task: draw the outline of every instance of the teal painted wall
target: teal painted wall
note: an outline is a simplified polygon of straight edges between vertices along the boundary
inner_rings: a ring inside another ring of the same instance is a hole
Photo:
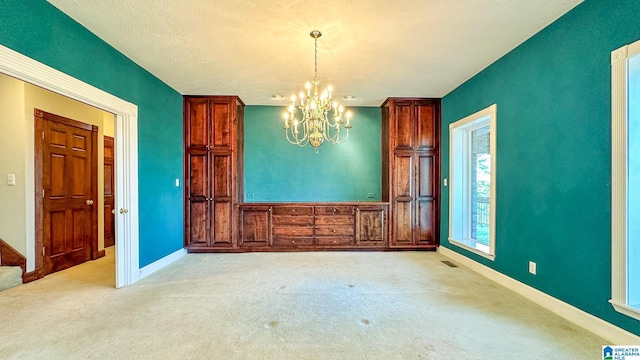
[[[182,179],[183,162],[182,157],[182,96],[88,31],[83,27],[43,0],[3,0],[0,13],[0,44],[81,80],[138,106],[139,174],[140,266],[144,266],[165,256],[183,247],[183,187],[175,187],[175,178]]]
[[[354,201],[381,201],[381,109],[376,107],[349,107],[354,114],[349,138],[346,142],[336,145],[324,143],[317,154],[309,144],[303,148],[289,143],[285,138],[282,117],[285,107],[265,106],[245,106],[245,201],[250,202]],[[375,193],[374,199],[367,198],[367,193]],[[255,196],[252,198],[246,195],[251,193]]]
[[[448,188],[442,188],[442,245],[640,336],[640,322],[615,312],[608,302],[611,296],[611,185],[611,81],[610,52],[640,38],[640,2],[636,0],[587,0],[570,12],[446,96],[442,105],[442,175],[449,177],[449,124],[497,102],[497,163],[496,258],[493,262],[449,244],[447,240],[448,218]],[[528,274],[528,260],[537,262],[537,276]]]

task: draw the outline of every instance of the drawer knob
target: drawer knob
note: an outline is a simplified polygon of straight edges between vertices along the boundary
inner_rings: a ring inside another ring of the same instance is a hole
[[[295,240],[292,240],[292,244],[296,243],[295,242]]]
[[[336,230],[333,230],[333,233],[336,233]]]
[[[337,210],[335,207],[333,210],[334,214]]]
[[[295,209],[292,209],[292,212],[295,212]]]
[[[333,243],[336,244],[336,240],[334,240]]]
[[[292,223],[295,223],[295,220],[292,220]]]
[[[334,218],[333,223],[336,223],[336,220]]]

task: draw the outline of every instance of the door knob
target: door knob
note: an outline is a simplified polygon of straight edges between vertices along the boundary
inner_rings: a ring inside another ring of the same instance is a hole
[[[93,205],[94,203],[94,201],[89,199],[90,200],[86,200],[86,205]]]
[[[119,212],[121,213],[119,214],[124,214],[128,213],[128,209],[121,208]]]

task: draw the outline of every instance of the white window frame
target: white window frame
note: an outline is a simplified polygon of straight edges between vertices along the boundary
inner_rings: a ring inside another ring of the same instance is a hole
[[[640,309],[629,306],[628,298],[627,227],[627,173],[628,149],[628,59],[640,53],[640,40],[615,50],[611,54],[612,80],[612,196],[611,210],[612,272],[612,297],[609,301],[616,311],[636,319],[640,320]]]
[[[497,134],[497,103],[468,116],[449,125],[450,147],[450,170],[449,193],[450,198],[449,215],[449,242],[491,260],[495,260],[495,229],[496,209],[495,202],[496,198],[497,150],[496,142]],[[470,206],[468,190],[469,175],[467,158],[470,151],[470,139],[468,135],[471,131],[487,125],[490,125],[490,153],[491,163],[489,207],[489,251],[485,252],[470,245],[473,240],[470,240]]]

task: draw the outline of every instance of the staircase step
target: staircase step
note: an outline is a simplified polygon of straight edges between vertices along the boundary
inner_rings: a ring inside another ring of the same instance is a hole
[[[21,267],[17,266],[0,266],[0,291],[2,291],[22,284],[22,271]]]

